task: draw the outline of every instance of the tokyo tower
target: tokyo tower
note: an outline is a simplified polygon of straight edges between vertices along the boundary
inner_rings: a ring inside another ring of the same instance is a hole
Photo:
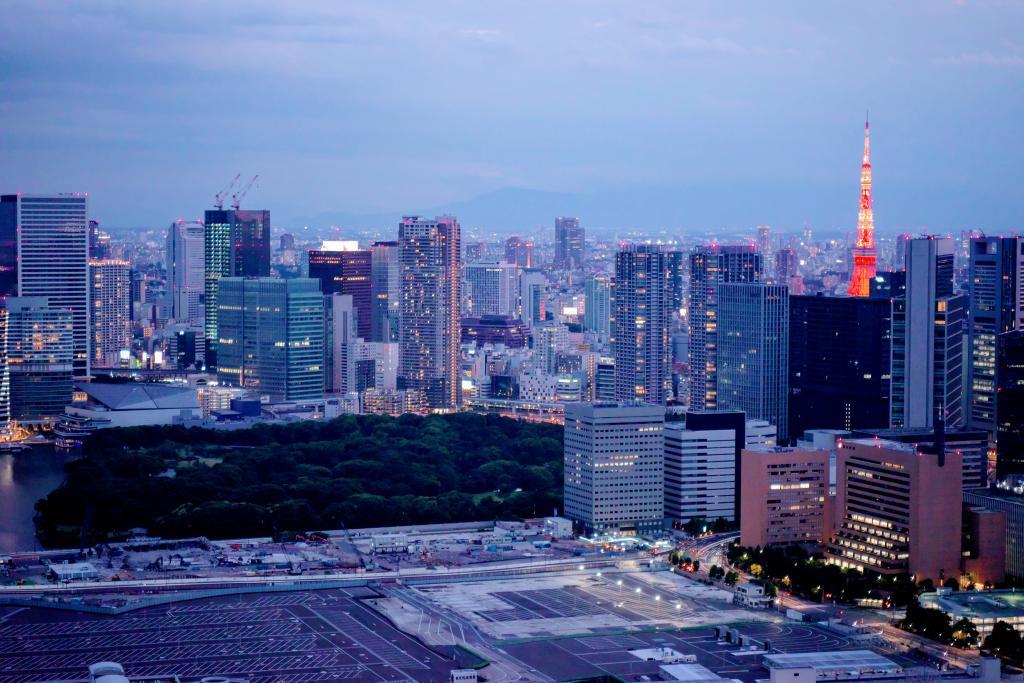
[[[848,294],[852,296],[863,297],[869,296],[871,280],[876,276],[876,260],[877,252],[874,242],[874,225],[871,193],[872,179],[870,159],[868,120],[866,118],[863,160],[861,170],[861,182],[860,205],[858,216],[857,241],[853,250],[854,268]]]

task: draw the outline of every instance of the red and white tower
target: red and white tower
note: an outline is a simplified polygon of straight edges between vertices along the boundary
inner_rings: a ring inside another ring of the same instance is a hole
[[[874,225],[871,193],[872,179],[870,158],[868,122],[866,118],[864,149],[861,173],[861,186],[857,241],[853,250],[854,268],[848,294],[852,296],[863,297],[869,296],[871,280],[875,277],[877,252],[874,242]]]

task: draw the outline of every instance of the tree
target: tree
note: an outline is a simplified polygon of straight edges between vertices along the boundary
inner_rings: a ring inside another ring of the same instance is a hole
[[[731,586],[735,586],[737,583],[740,575],[736,572],[731,570],[725,574],[724,581],[727,585]]]
[[[991,633],[985,639],[982,646],[982,650],[998,656],[1014,664],[1019,666],[1024,658],[1024,644],[1019,633],[1009,624],[1001,620],[996,622]]]
[[[908,605],[905,618],[900,622],[900,627],[908,631],[919,634],[942,643],[951,643],[953,639],[953,628],[950,616],[941,610],[922,607],[916,599]]]
[[[709,578],[713,580],[717,580],[722,579],[725,574],[725,570],[721,566],[717,565],[712,565],[709,570]]]
[[[952,644],[959,648],[970,648],[976,646],[979,636],[978,629],[972,621],[965,617],[960,619],[952,625]]]

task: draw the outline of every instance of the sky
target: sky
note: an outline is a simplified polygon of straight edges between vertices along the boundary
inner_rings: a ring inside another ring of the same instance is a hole
[[[88,191],[91,216],[112,227],[157,227],[180,217],[198,217],[235,175],[259,176],[243,205],[271,209],[275,225],[387,223],[401,213],[455,210],[466,221],[500,229],[550,225],[553,211],[578,214],[587,226],[694,230],[771,224],[779,229],[852,229],[855,224],[864,117],[870,109],[877,223],[879,231],[982,229],[992,233],[1024,228],[1024,3],[979,0],[900,2],[547,1],[499,2],[309,0],[305,2],[150,0],[145,2],[5,0],[0,32],[0,192]]]

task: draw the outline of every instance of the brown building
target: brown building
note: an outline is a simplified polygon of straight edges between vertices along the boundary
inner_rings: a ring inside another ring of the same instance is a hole
[[[831,528],[829,492],[829,452],[824,450],[759,446],[743,449],[741,457],[741,495],[740,508],[741,529],[740,544],[747,547],[789,543],[822,543],[827,539]]]
[[[942,449],[926,449],[879,439],[855,439],[842,442],[837,451],[836,474],[836,526],[833,538],[827,549],[829,562],[841,566],[890,574],[909,573],[919,580],[930,578],[938,584],[947,578],[958,577],[960,572],[962,463],[945,455]]]
[[[962,583],[970,581],[976,584],[998,584],[1005,581],[1007,515],[1004,511],[991,510],[981,506],[963,503]]]

